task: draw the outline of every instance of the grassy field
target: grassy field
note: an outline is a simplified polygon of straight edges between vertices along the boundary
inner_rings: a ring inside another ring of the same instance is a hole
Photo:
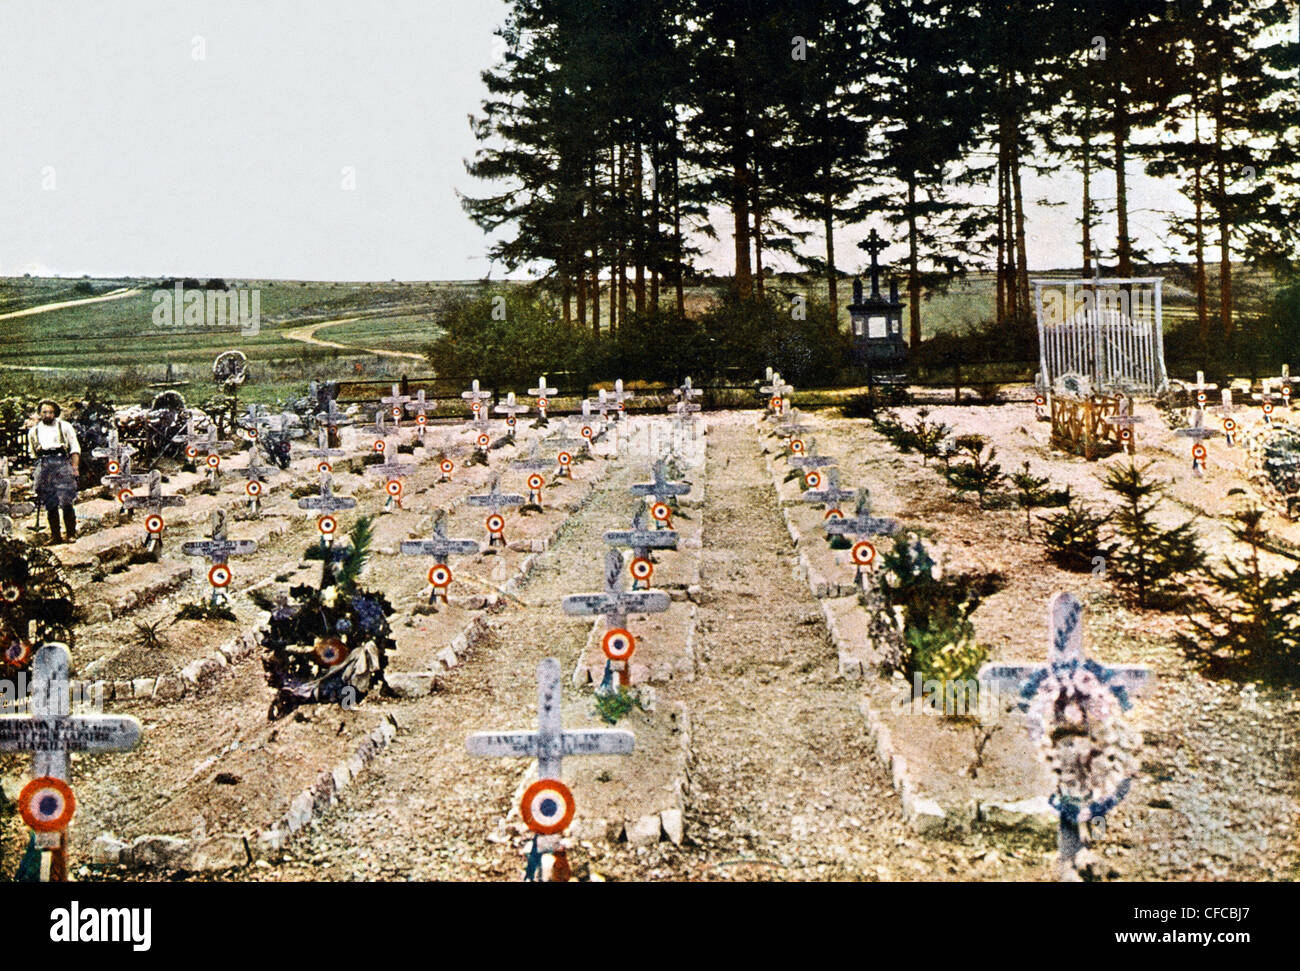
[[[88,386],[102,389],[120,402],[151,397],[151,386],[163,381],[170,364],[176,380],[190,381],[187,397],[202,398],[211,393],[210,364],[219,352],[238,347],[250,360],[250,378],[245,395],[250,400],[270,402],[299,393],[310,379],[352,377],[389,378],[428,370],[419,360],[371,353],[374,349],[418,354],[438,334],[438,307],[452,295],[482,292],[479,282],[337,282],[228,280],[228,286],[260,290],[260,327],[257,334],[243,335],[237,326],[160,326],[154,322],[156,279],[95,279],[24,278],[0,280],[0,394],[31,393],[78,394]],[[964,331],[994,317],[995,279],[987,273],[964,276],[922,294],[923,336]],[[1166,330],[1194,316],[1194,300],[1182,268],[1161,268],[1166,278],[1164,308]],[[813,300],[827,300],[824,279],[780,277],[767,280],[768,292],[790,297],[800,292]],[[58,302],[83,300],[124,289],[137,290],[128,296],[6,319],[4,315]],[[1242,273],[1238,311],[1249,312],[1266,290],[1267,280]],[[687,294],[688,311],[698,313],[719,297],[716,285],[692,287]],[[322,346],[288,336],[314,323],[316,340],[348,345],[344,348]],[[844,280],[839,291],[842,325],[846,327],[853,282]],[[493,290],[521,285],[501,280],[491,285]],[[663,291],[665,306],[672,303],[671,289]],[[607,319],[608,290],[601,295]]]

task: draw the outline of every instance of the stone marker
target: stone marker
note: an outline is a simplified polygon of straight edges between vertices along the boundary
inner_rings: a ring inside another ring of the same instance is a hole
[[[156,468],[150,472],[148,479],[148,494],[144,496],[127,496],[121,501],[128,511],[140,508],[150,510],[151,514],[145,520],[146,536],[144,547],[151,553],[157,553],[160,548],[161,537],[165,524],[161,511],[165,508],[185,505],[185,499],[181,496],[163,496],[161,489],[161,473]]]
[[[1101,819],[1127,796],[1136,767],[1136,744],[1129,743],[1119,716],[1131,707],[1130,698],[1153,685],[1155,674],[1145,666],[1105,667],[1086,657],[1082,648],[1082,602],[1067,592],[1054,594],[1049,606],[1049,641],[1046,665],[985,664],[977,675],[982,691],[994,691],[996,696],[1018,694],[1018,707],[1028,714],[1030,732],[1047,752],[1048,763],[1057,778],[1057,788],[1049,800],[1059,814],[1059,864],[1061,879],[1079,880],[1076,858],[1085,845],[1078,824]]]
[[[40,876],[42,882],[67,880],[67,832],[77,803],[69,784],[69,752],[122,752],[136,747],[142,730],[138,721],[131,716],[91,715],[71,715],[68,651],[62,643],[52,643],[42,646],[32,657],[28,715],[0,715],[0,751],[32,752],[32,780],[23,787],[17,803],[24,822],[36,832],[36,844],[42,855]]]
[[[1193,410],[1193,424],[1187,428],[1176,430],[1176,435],[1193,439],[1192,452],[1192,470],[1197,476],[1201,476],[1204,472],[1207,455],[1207,450],[1204,444],[1204,440],[1221,434],[1216,430],[1203,428],[1203,411],[1198,408]]]
[[[429,603],[433,604],[440,595],[443,602],[447,602],[447,591],[452,580],[451,569],[446,565],[449,555],[471,555],[479,552],[479,544],[472,540],[449,539],[446,535],[446,512],[439,509],[435,514],[431,538],[420,540],[406,540],[401,543],[400,550],[401,555],[433,556],[434,564],[428,575],[431,589]]]
[[[21,517],[32,513],[35,509],[35,504],[29,502],[19,503],[12,502],[10,497],[11,487],[9,478],[0,478],[0,538],[11,536],[13,524],[11,517]],[[144,477],[136,477],[142,481]]]
[[[190,541],[182,544],[181,550],[184,555],[205,557],[211,565],[207,576],[212,587],[211,600],[213,604],[223,601],[228,602],[226,590],[234,576],[228,565],[228,556],[252,553],[258,548],[255,540],[228,540],[226,518],[223,510],[214,510],[211,517],[210,539],[201,541]]]
[[[494,476],[489,493],[467,496],[466,503],[471,506],[489,508],[491,512],[485,522],[488,533],[488,547],[505,546],[504,530],[505,521],[501,513],[501,508],[508,507],[521,506],[527,501],[523,495],[508,493],[502,493],[499,488],[499,476]]]
[[[536,731],[486,732],[475,733],[467,738],[467,750],[472,755],[486,757],[537,758],[538,780],[526,789],[521,804],[521,814],[526,824],[536,835],[526,879],[539,875],[540,852],[554,853],[554,872],[560,875],[567,866],[561,867],[563,851],[555,838],[569,826],[576,811],[572,794],[562,780],[562,760],[564,756],[618,754],[632,754],[636,737],[629,731],[618,729],[564,730],[562,724],[561,668],[558,659],[546,658],[537,667],[538,698],[538,727]]]

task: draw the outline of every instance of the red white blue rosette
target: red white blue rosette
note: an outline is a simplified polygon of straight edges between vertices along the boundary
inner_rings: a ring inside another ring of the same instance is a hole
[[[636,643],[634,636],[624,628],[612,628],[603,635],[601,643],[602,652],[612,661],[624,661],[630,658],[635,650]]]
[[[21,815],[27,826],[36,832],[59,832],[67,828],[75,812],[76,800],[72,790],[64,780],[49,776],[35,778],[26,784],[19,794],[18,804]]]
[[[571,792],[565,784],[556,779],[541,779],[529,786],[523,794],[520,807],[523,820],[530,830],[539,835],[553,835],[563,832],[571,823],[575,813],[576,806]]]

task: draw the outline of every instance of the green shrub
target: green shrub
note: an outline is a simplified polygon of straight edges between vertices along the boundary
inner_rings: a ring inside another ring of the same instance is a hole
[[[1046,530],[1042,539],[1050,558],[1060,566],[1068,570],[1083,571],[1095,569],[1099,561],[1104,561],[1106,552],[1101,548],[1100,530],[1110,520],[1110,516],[1094,514],[1081,500],[1071,500],[1062,512],[1042,518]]]
[[[966,459],[959,464],[948,464],[942,473],[959,495],[965,492],[975,492],[982,507],[984,503],[986,494],[995,488],[1004,477],[999,464],[994,461],[997,455],[996,448],[988,444],[986,439],[979,435],[963,435],[956,439],[955,452]]]

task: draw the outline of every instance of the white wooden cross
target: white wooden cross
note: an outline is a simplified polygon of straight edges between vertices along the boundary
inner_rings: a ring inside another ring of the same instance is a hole
[[[827,467],[837,465],[837,461],[834,457],[816,454],[816,444],[813,440],[802,454],[795,454],[787,457],[788,464],[793,467],[806,470]]]
[[[148,494],[144,496],[127,496],[122,499],[123,506],[129,511],[139,508],[147,509],[155,514],[146,519],[146,534],[145,549],[152,553],[160,547],[160,539],[164,524],[161,512],[164,508],[182,506],[186,504],[183,496],[163,496],[161,489],[161,472],[153,468],[148,477]]]
[[[542,419],[545,419],[548,405],[548,399],[553,396],[556,389],[548,387],[545,376],[541,376],[536,387],[529,389],[528,393],[537,399],[537,405],[539,413]]]
[[[854,537],[852,560],[855,566],[855,582],[865,586],[867,576],[861,568],[871,565],[875,559],[875,549],[869,538],[880,535],[891,536],[898,532],[899,523],[892,518],[871,516],[870,490],[864,487],[858,490],[854,517],[832,516],[824,521],[824,527],[828,537]]]
[[[383,463],[365,466],[366,473],[386,476],[385,490],[387,498],[385,505],[385,511],[390,511],[393,507],[401,508],[402,480],[411,475],[417,470],[415,465],[401,463],[397,451],[388,454]]]
[[[527,499],[523,495],[500,492],[499,476],[494,476],[489,492],[485,494],[471,495],[466,498],[467,505],[491,509],[491,512],[486,521],[489,547],[505,545],[504,532],[504,517],[500,514],[503,507],[523,506]]]
[[[356,500],[348,495],[334,495],[334,482],[329,472],[321,472],[321,491],[316,495],[306,495],[298,501],[298,509],[321,513],[316,518],[316,528],[320,530],[321,542],[327,546],[334,542],[334,533],[338,528],[338,521],[334,519],[333,513],[345,510],[356,510]]]
[[[599,414],[603,429],[608,423],[608,413],[612,404],[612,400],[608,396],[603,388],[598,390],[597,397],[594,402],[590,398],[584,399],[583,404],[584,415],[588,414],[593,407]]]
[[[75,808],[75,797],[69,787],[69,752],[125,752],[137,746],[142,728],[134,717],[97,714],[72,715],[70,706],[69,653],[65,645],[51,642],[37,650],[32,660],[28,715],[0,715],[0,751],[32,753],[32,780],[24,787],[19,801],[24,820],[37,826],[37,844],[42,850],[41,881],[66,879],[67,829]]]
[[[414,414],[419,438],[423,440],[428,421],[427,414],[428,410],[436,410],[437,405],[436,400],[427,400],[425,390],[421,387],[413,399],[409,400],[405,406],[406,410]]]
[[[106,447],[94,449],[91,454],[96,458],[106,458],[110,462],[109,474],[115,474],[112,464],[116,463],[120,469],[124,460],[135,454],[137,450],[132,445],[120,443],[115,421],[108,428],[108,442]]]
[[[493,409],[496,414],[505,414],[509,438],[513,440],[519,415],[526,414],[529,410],[528,406],[517,403],[515,393],[510,391],[503,402],[499,402]]]
[[[830,467],[825,474],[825,488],[814,490],[805,490],[802,495],[802,500],[811,503],[824,503],[832,507],[838,504],[841,500],[853,498],[855,494],[850,490],[840,488],[839,479],[839,469]]]
[[[1216,430],[1203,427],[1203,411],[1198,408],[1193,410],[1193,423],[1191,427],[1174,431],[1176,435],[1193,439],[1192,456],[1192,469],[1198,476],[1202,474],[1205,466],[1206,450],[1204,444],[1204,440],[1221,434]]]
[[[625,403],[636,396],[632,391],[625,391],[622,379],[620,378],[615,381],[613,392],[611,396],[618,414],[621,418],[625,413]]]
[[[684,381],[683,385],[674,390],[674,395],[682,401],[688,403],[692,402],[693,398],[700,394],[699,390],[693,387],[691,378],[687,376]]]
[[[677,549],[678,531],[671,529],[645,529],[644,524],[644,507],[638,509],[634,516],[631,530],[606,531],[603,536],[604,542],[611,547],[631,548],[634,559],[630,568],[633,575],[632,591],[638,590],[638,584],[644,582],[647,589],[653,569],[651,549]],[[639,560],[645,562],[643,568],[647,570],[646,577],[637,576],[636,565]]]
[[[388,425],[386,414],[382,408],[376,411],[374,422],[369,431],[375,436],[372,442],[371,449],[374,453],[382,455],[387,451],[387,439],[396,435],[400,437],[400,432],[394,427]]]
[[[665,502],[673,497],[688,494],[693,487],[689,481],[671,481],[667,480],[666,459],[660,458],[655,463],[652,471],[653,481],[649,483],[637,483],[630,486],[628,491],[633,495],[654,498]]]
[[[541,455],[541,445],[540,441],[534,441],[528,457],[511,462],[510,466],[512,470],[535,471],[542,471],[549,470],[553,465],[552,460]]]
[[[1217,407],[1222,417],[1222,425],[1226,443],[1230,447],[1235,446],[1235,437],[1238,430],[1239,424],[1233,416],[1237,409],[1233,401],[1232,389],[1224,388],[1221,392],[1221,404]]]
[[[1213,383],[1206,383],[1204,380],[1204,372],[1197,370],[1196,375],[1197,380],[1195,384],[1187,383],[1187,388],[1195,393],[1194,398],[1195,404],[1198,409],[1203,409],[1207,401],[1206,391],[1218,389],[1218,385]]]
[[[1121,442],[1128,454],[1134,454],[1135,436],[1132,426],[1145,420],[1131,413],[1131,399],[1122,395],[1117,395],[1116,414],[1102,416],[1102,421],[1120,429],[1119,434]]]
[[[472,380],[470,389],[461,393],[461,397],[467,401],[471,409],[471,413],[475,421],[479,419],[486,402],[492,398],[492,392],[480,390],[480,381],[476,378]]]
[[[626,626],[627,613],[649,614],[667,611],[672,603],[669,594],[662,591],[623,591],[623,555],[618,549],[611,549],[605,556],[605,591],[600,593],[575,594],[564,597],[561,603],[563,612],[570,616],[586,616],[605,615],[608,628],[621,628]]]
[[[572,479],[572,467],[577,449],[586,445],[586,441],[580,438],[576,438],[563,434],[563,428],[560,434],[553,435],[545,439],[541,444],[544,448],[557,450],[555,474],[556,478],[567,478]]]
[[[328,402],[326,408],[315,415],[317,422],[326,431],[325,445],[332,441],[338,441],[338,428],[351,422],[350,418],[344,413],[338,410],[335,399],[331,398]]]
[[[537,822],[552,822],[557,825],[573,815],[572,796],[562,782],[562,759],[566,756],[632,754],[636,740],[632,733],[621,729],[596,729],[564,730],[562,723],[561,666],[556,658],[546,658],[537,667],[538,700],[538,727],[535,731],[481,732],[469,735],[466,748],[471,755],[489,757],[536,758],[538,766],[538,781],[524,797],[538,799],[537,806],[523,806],[525,819],[533,818]],[[549,832],[540,838],[547,840],[547,851],[555,847],[553,834]],[[546,783],[556,783],[558,788],[548,789]],[[554,804],[568,799],[568,806]],[[545,804],[549,797],[553,804]]]
[[[777,426],[775,433],[786,439],[808,432],[809,428],[801,423],[798,410],[792,408],[785,417],[787,421]]]
[[[471,555],[479,552],[480,548],[476,541],[470,540],[449,539],[446,535],[446,512],[439,509],[435,515],[431,538],[419,540],[406,540],[401,543],[400,550],[401,555],[432,556],[436,565],[446,565],[449,555]],[[432,568],[429,573],[431,590],[429,601],[431,605],[440,593],[446,603],[446,592],[451,580],[451,574],[449,570],[444,574],[446,582],[436,583],[432,582],[437,578]]]
[[[406,405],[411,399],[409,395],[400,395],[400,385],[394,382],[391,386],[390,396],[379,399],[381,404],[387,406],[388,413],[393,422],[395,428],[400,428],[400,421]]]
[[[1070,593],[1058,592],[1049,603],[1049,638],[1046,664],[1037,665],[986,663],[979,671],[980,690],[993,692],[994,698],[1016,697],[1018,706],[1027,712],[1040,691],[1051,691],[1059,684],[1067,687],[1055,695],[1057,703],[1048,706],[1058,720],[1040,726],[1056,744],[1058,755],[1068,762],[1077,759],[1069,743],[1081,734],[1079,720],[1087,710],[1087,698],[1081,694],[1094,684],[1111,693],[1124,711],[1131,706],[1130,697],[1148,690],[1155,682],[1155,673],[1145,666],[1104,666],[1086,657],[1082,647],[1082,603]],[[1127,795],[1131,780],[1126,778],[1111,790],[1088,793],[1086,805],[1072,798],[1062,799],[1058,790],[1053,803],[1060,813],[1059,842],[1061,877],[1074,878],[1075,857],[1084,845],[1078,829],[1079,820],[1103,817]],[[1085,744],[1081,757],[1090,761],[1095,753]],[[1060,704],[1074,691],[1077,702],[1068,705]],[[1074,765],[1065,767],[1085,770],[1080,774],[1088,778],[1087,766]]]
[[[1271,426],[1275,404],[1279,397],[1272,389],[1272,379],[1263,379],[1260,393],[1251,394],[1253,400],[1260,402],[1265,424]]]
[[[793,391],[793,387],[785,383],[779,373],[773,371],[768,369],[767,385],[760,387],[760,392],[766,397],[764,417],[779,418],[786,412],[787,395]]]
[[[312,457],[316,457],[322,459],[317,468],[317,472],[327,472],[332,470],[332,466],[328,459],[346,454],[345,450],[328,447],[329,429],[325,426],[321,426],[318,432],[318,443],[317,448],[308,450],[306,454]]]
[[[246,409],[246,414],[238,420],[238,425],[246,431],[250,439],[257,440],[262,426],[266,421],[267,417],[265,405],[250,403]]]
[[[228,556],[242,555],[256,551],[258,543],[254,540],[228,540],[227,535],[227,525],[224,511],[214,510],[212,514],[210,539],[182,543],[181,550],[184,555],[204,557],[212,565],[207,576],[212,587],[211,599],[214,604],[220,601],[228,601],[226,590],[233,578],[228,563]]]

